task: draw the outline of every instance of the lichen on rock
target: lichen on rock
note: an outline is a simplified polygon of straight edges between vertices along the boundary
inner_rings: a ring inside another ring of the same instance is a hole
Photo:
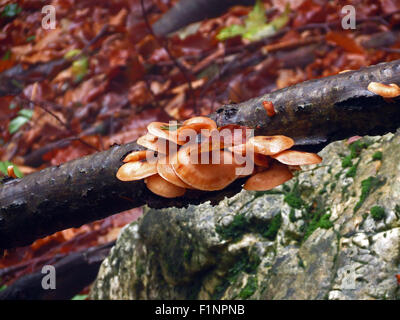
[[[181,209],[174,208],[158,210],[146,208],[144,214],[140,220],[125,227],[109,256],[103,263],[91,292],[92,299],[400,299],[400,290],[395,276],[400,272],[400,164],[400,132],[379,137],[365,137],[349,146],[343,141],[332,143],[319,153],[324,159],[322,164],[306,167],[291,181],[270,191],[262,192],[242,192],[213,206],[208,203]]]

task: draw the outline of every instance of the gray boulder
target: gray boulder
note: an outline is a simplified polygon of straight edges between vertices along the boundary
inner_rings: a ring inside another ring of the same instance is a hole
[[[273,190],[265,192],[242,192],[213,206],[207,203],[182,209],[173,208],[160,210],[145,208],[145,212],[140,220],[125,227],[109,256],[103,263],[91,291],[91,299],[400,299],[400,291],[396,276],[400,270],[400,133],[376,137],[365,137],[349,146],[343,141],[332,143],[319,154],[325,159],[321,165],[306,167],[291,181]]]

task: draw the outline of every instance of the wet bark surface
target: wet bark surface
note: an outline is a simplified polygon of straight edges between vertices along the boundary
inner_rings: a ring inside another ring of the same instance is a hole
[[[118,181],[115,175],[125,155],[131,151],[141,149],[135,142],[121,146],[114,146],[108,150],[35,173],[20,179],[9,181],[0,186],[0,248],[4,249],[28,244],[39,238],[67,228],[74,227],[132,208],[146,204],[156,208],[176,206],[180,207],[210,200],[214,203],[241,190],[242,179],[236,181],[224,190],[213,192],[189,190],[182,198],[168,199],[153,195],[146,187],[143,181],[127,182]],[[322,79],[308,81],[238,104],[224,106],[210,116],[221,126],[234,123],[254,128],[256,135],[268,135],[281,134],[295,138],[297,149],[320,151],[327,143],[353,135],[372,135],[395,131],[400,125],[400,99],[386,100],[368,91],[367,87],[370,81],[400,84],[400,61],[394,61]],[[272,101],[278,114],[270,119],[261,103],[265,100]]]

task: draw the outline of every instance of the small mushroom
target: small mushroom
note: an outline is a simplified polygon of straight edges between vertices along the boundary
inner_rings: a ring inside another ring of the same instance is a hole
[[[155,174],[145,179],[145,182],[148,189],[154,193],[160,196],[167,198],[174,198],[178,197],[183,196],[186,190],[186,189],[175,185],[169,182],[163,178],[158,174]]]
[[[250,138],[248,142],[244,145],[239,145],[228,149],[234,151],[232,152],[245,153],[249,149],[253,149],[255,153],[266,155],[273,155],[281,152],[290,148],[294,145],[294,141],[290,138],[285,136],[279,135],[274,136],[257,136]]]
[[[157,143],[158,139],[157,137],[149,133],[147,133],[147,134],[138,138],[136,142],[137,144],[142,146],[146,148],[151,150],[158,151],[158,147]]]
[[[7,172],[8,176],[13,178],[16,179],[17,177],[14,170],[14,166],[12,165],[11,165],[7,167]]]
[[[216,125],[215,121],[207,117],[199,116],[198,117],[194,117],[187,120],[183,122],[183,127],[190,126],[193,128],[206,129],[210,130],[215,129],[217,129],[217,125]]]
[[[244,185],[244,190],[255,191],[264,191],[272,189],[278,186],[291,179],[293,175],[286,165],[281,164],[276,162],[274,162],[269,169],[255,174],[248,179]]]
[[[400,96],[400,88],[397,84],[391,83],[393,84],[386,84],[375,82],[370,82],[367,89],[371,92],[372,92],[383,97],[384,98],[394,98]]]
[[[156,162],[140,161],[133,162],[128,162],[121,166],[117,172],[117,178],[122,181],[130,181],[139,180],[148,177],[152,175],[157,174],[157,166]]]
[[[267,113],[268,117],[272,117],[276,115],[276,113],[273,103],[270,101],[263,101],[263,106]]]
[[[188,189],[192,189],[192,187],[187,184],[180,179],[176,174],[172,166],[172,164],[168,163],[164,163],[160,161],[157,164],[157,171],[160,176],[169,182],[179,187],[180,187]]]
[[[136,142],[140,145],[146,148],[151,150],[156,151],[162,154],[167,154],[171,151],[173,152],[177,150],[178,147],[175,143],[165,139],[159,138],[149,133],[147,133],[147,134],[139,138]]]
[[[176,158],[172,165],[175,172],[180,179],[189,185],[196,189],[207,191],[221,190],[230,184],[237,178],[236,171],[238,165],[234,163],[234,159],[231,153],[226,151],[220,150],[212,151],[215,152],[219,152],[220,159],[219,163],[212,163],[211,158],[208,164],[202,163],[199,160],[197,164],[191,162],[193,155],[191,152],[191,148],[181,148],[178,152]],[[201,152],[194,155],[199,158],[201,158]],[[210,157],[213,153],[208,153]]]
[[[179,125],[171,125],[167,123],[159,122],[151,122],[147,127],[149,133],[156,137],[171,141],[181,145],[185,143],[183,142],[178,142],[178,136],[177,134]]]
[[[322,159],[321,157],[314,153],[310,153],[306,152],[291,150],[287,150],[275,155],[271,155],[271,157],[275,159],[284,164],[292,166],[299,165],[308,165],[321,163]]]
[[[127,163],[128,162],[132,162],[145,159],[147,157],[148,151],[149,150],[142,150],[138,151],[134,151],[130,153],[124,158],[123,162]]]
[[[203,117],[199,116],[186,120],[178,130],[178,140],[181,145],[187,143],[190,139],[192,142],[197,138],[198,134],[200,134],[206,137],[210,136],[212,131],[217,131],[217,126],[214,120],[210,119],[211,118]]]

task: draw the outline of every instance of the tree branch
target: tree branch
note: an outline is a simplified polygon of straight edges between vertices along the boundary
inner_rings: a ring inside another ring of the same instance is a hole
[[[210,200],[215,203],[225,196],[230,196],[241,190],[242,178],[221,191],[209,192],[190,190],[181,198],[169,199],[159,197],[149,191],[143,181],[123,182],[116,179],[115,175],[125,155],[131,151],[143,149],[134,142],[120,146],[115,146],[106,151],[37,172],[20,179],[9,181],[0,186],[0,248],[9,248],[28,244],[36,239],[70,227],[75,227],[128,209],[146,204],[157,208],[175,206],[180,207]],[[308,81],[238,104],[223,106],[210,116],[221,126],[233,123],[255,128],[255,135],[269,135],[282,134],[295,139],[297,149],[318,151],[330,142],[353,135],[375,135],[395,131],[400,125],[400,99],[386,100],[368,91],[367,87],[370,81],[400,84],[400,60],[378,65],[321,79]],[[278,114],[269,119],[262,104],[263,100],[272,101]]]
[[[45,290],[42,286],[42,280],[45,275],[40,271],[21,277],[3,291],[0,291],[0,300],[55,300],[70,299],[77,294],[88,285],[96,278],[99,269],[102,262],[108,255],[110,250],[115,243],[113,240],[112,242],[76,252],[72,253],[58,261],[53,265],[56,271],[56,289],[51,289]]]

